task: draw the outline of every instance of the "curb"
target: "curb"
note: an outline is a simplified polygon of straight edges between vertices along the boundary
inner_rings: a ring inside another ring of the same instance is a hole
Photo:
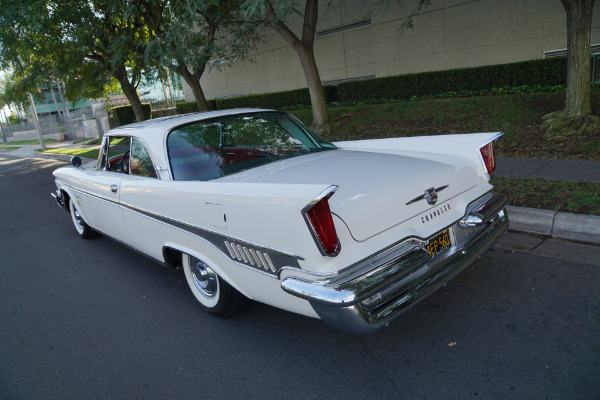
[[[595,244],[600,244],[600,216],[575,214],[522,207],[508,206],[507,208],[510,224],[510,230],[551,236],[558,238],[590,243]]]

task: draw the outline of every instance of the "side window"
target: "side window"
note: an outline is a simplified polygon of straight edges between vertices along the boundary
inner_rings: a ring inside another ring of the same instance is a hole
[[[131,145],[131,153],[129,157],[130,169],[130,174],[135,175],[156,178],[157,176],[156,172],[149,154],[145,146],[140,140],[136,138],[132,138]]]
[[[111,136],[105,140],[99,160],[99,170],[105,170],[114,172],[129,173],[129,167],[130,147],[131,137],[117,137]]]

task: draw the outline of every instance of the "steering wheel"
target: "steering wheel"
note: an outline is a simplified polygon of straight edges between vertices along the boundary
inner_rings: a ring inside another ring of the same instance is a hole
[[[130,151],[128,151],[124,153],[121,159],[121,172],[125,174],[128,174],[129,172],[129,165],[128,158]],[[127,157],[127,161],[126,163],[126,159]]]

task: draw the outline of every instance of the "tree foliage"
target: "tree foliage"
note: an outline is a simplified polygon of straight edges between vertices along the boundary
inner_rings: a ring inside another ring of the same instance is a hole
[[[258,41],[261,34],[255,27],[244,23],[240,0],[173,0],[169,2],[158,0],[132,0],[137,12],[142,15],[148,28],[152,33],[152,39],[146,51],[146,61],[157,65],[160,71],[165,66],[179,74],[190,86],[200,110],[206,111],[208,107],[204,93],[200,84],[200,80],[210,60],[216,60],[217,69],[220,65],[230,65],[238,59],[245,59]]]

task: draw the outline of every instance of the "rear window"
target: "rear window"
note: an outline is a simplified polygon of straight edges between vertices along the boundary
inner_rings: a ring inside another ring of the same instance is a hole
[[[311,132],[296,119],[284,113],[276,112],[263,112],[259,113],[243,114],[201,121],[172,130],[167,139],[167,147],[174,180],[209,180],[214,179],[283,159],[335,148],[335,146]]]

